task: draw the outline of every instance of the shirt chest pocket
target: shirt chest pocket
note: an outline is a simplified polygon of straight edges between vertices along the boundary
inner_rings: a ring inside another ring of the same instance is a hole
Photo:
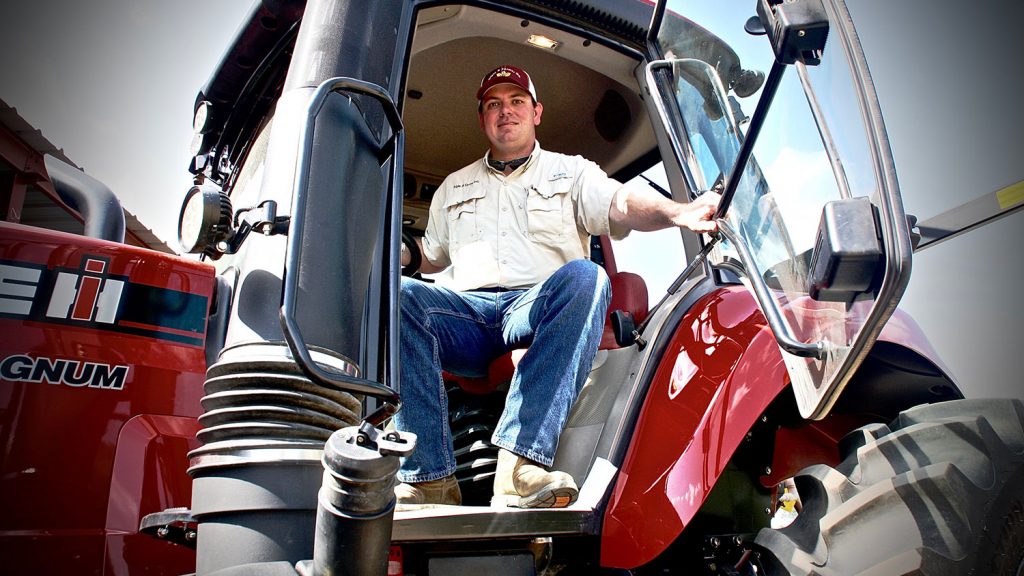
[[[479,236],[477,206],[479,200],[485,196],[485,192],[480,186],[467,191],[463,194],[450,197],[445,205],[446,214],[451,244],[455,247],[461,246],[477,240]]]
[[[555,180],[530,188],[527,196],[526,207],[527,228],[530,239],[536,241],[543,241],[560,240],[571,236],[571,232],[574,228],[572,214],[572,207],[569,193],[572,183],[568,180]]]

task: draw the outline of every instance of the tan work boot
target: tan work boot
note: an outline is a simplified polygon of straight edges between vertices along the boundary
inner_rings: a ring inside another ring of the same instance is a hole
[[[401,483],[394,488],[398,504],[429,504],[462,505],[462,498],[460,489],[455,475],[450,475],[441,479],[416,483]]]
[[[510,506],[526,508],[562,508],[571,505],[578,498],[578,489],[573,479],[569,474],[559,471],[550,471],[535,462],[504,449],[499,450],[494,485],[494,495],[492,499],[492,506]]]

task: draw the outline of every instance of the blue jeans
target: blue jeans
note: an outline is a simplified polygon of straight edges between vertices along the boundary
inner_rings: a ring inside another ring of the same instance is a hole
[[[610,298],[610,283],[604,270],[588,260],[572,260],[545,281],[527,290],[459,292],[409,278],[402,278],[401,293],[400,358],[402,407],[394,417],[397,429],[417,434],[417,445],[413,454],[402,460],[398,477],[403,483],[436,480],[454,473],[456,465],[448,419],[447,397],[440,370],[468,377],[486,377],[489,362],[512,349],[530,346],[513,375],[504,410],[491,440],[494,444],[547,466],[553,462],[560,432],[565,424],[571,407],[586,380],[599,345]]]

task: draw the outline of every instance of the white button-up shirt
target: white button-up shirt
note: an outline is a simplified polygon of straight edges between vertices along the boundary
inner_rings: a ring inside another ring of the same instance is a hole
[[[490,287],[526,288],[543,281],[564,264],[574,259],[589,258],[589,236],[609,234],[618,239],[628,235],[628,229],[611,228],[609,212],[613,196],[623,185],[605,174],[598,165],[580,156],[570,156],[543,150],[536,144],[529,160],[507,176],[489,166],[484,158],[448,176],[433,196],[423,243],[424,257],[437,266],[451,266],[453,288],[461,290]]]

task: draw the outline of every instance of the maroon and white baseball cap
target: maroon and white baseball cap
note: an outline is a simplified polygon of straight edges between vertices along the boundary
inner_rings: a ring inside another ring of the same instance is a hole
[[[503,65],[491,71],[483,77],[479,88],[476,94],[477,100],[482,100],[487,91],[496,86],[502,84],[512,84],[519,87],[530,94],[535,101],[537,101],[536,91],[533,83],[529,75],[523,70],[517,67],[509,65]]]

